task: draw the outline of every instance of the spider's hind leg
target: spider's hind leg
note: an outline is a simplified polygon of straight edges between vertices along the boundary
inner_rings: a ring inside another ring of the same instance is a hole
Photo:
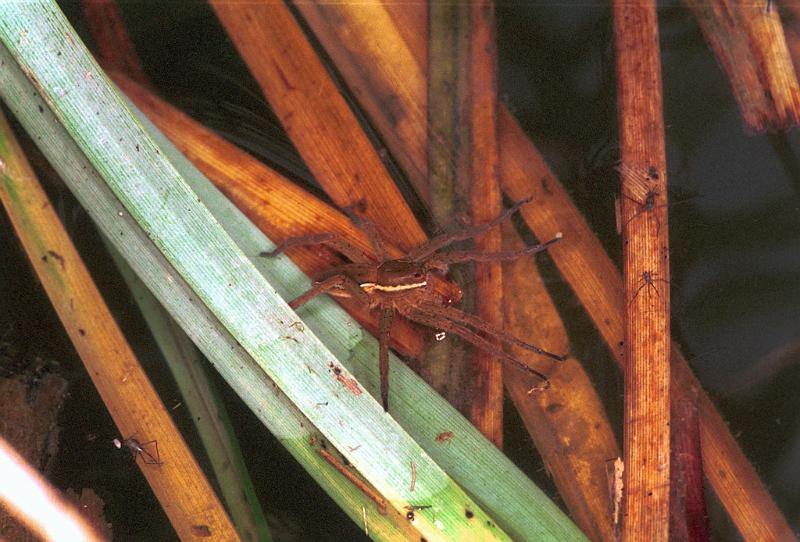
[[[142,457],[142,461],[146,464],[150,464],[161,465],[160,456],[158,449],[158,444],[157,440],[153,440],[143,443],[139,444],[139,449],[138,454]],[[146,450],[145,447],[153,444],[155,451],[155,456]]]
[[[515,345],[538,354],[542,355],[554,360],[564,362],[568,357],[552,353],[532,344],[528,343],[492,326],[480,318],[472,314],[460,310],[453,307],[442,307],[435,305],[425,305],[425,310],[438,317],[446,319],[459,325],[471,327],[499,341]]]
[[[414,308],[401,313],[411,320],[431,328],[440,329],[448,333],[455,334],[476,347],[489,353],[498,358],[511,363],[517,367],[540,378],[544,383],[544,389],[549,388],[550,382],[547,376],[511,355],[505,352],[495,344],[474,332],[464,325],[453,321],[431,310],[436,306],[426,305],[422,308]]]

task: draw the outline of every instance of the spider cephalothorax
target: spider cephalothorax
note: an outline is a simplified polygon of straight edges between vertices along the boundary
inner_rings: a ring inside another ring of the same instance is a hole
[[[388,411],[388,355],[389,333],[395,312],[417,323],[455,335],[505,361],[510,362],[537,376],[549,385],[547,377],[503,350],[501,343],[512,344],[562,362],[566,357],[548,352],[491,326],[476,316],[457,309],[453,305],[461,300],[461,291],[453,283],[442,279],[450,264],[472,261],[503,261],[542,251],[560,239],[560,234],[550,241],[518,250],[485,253],[473,250],[442,251],[450,243],[475,237],[498,225],[531,199],[518,202],[490,222],[437,236],[398,259],[389,259],[382,241],[372,223],[363,218],[350,215],[354,222],[366,232],[380,261],[375,262],[338,234],[328,233],[290,238],[270,252],[261,253],[265,256],[274,256],[293,246],[316,244],[325,244],[346,256],[352,262],[327,270],[308,291],[291,302],[290,306],[296,309],[323,292],[335,296],[353,298],[380,312],[379,336],[381,396],[384,409]]]

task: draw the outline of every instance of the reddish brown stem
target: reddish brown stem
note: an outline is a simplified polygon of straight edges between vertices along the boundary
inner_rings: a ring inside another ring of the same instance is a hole
[[[286,4],[282,2],[234,3],[221,0],[212,0],[212,6],[299,153],[327,194],[342,208],[358,206],[364,216],[373,222],[382,236],[406,251],[424,242],[426,237],[390,176],[376,150],[343,97]]]
[[[95,52],[98,56],[98,60],[106,70],[114,70],[123,72],[141,84],[149,86],[149,79],[143,70],[127,31],[118,6],[115,0],[82,0],[81,4],[83,9],[85,19],[96,46]]]
[[[615,542],[610,515],[612,509],[611,496],[607,488],[605,464],[611,458],[618,457],[620,453],[604,408],[580,362],[574,358],[558,364],[544,360],[534,354],[515,349],[514,353],[522,360],[537,364],[549,377],[553,385],[544,392],[534,391],[539,383],[533,378],[515,369],[505,368],[505,384],[544,462],[573,518],[590,540]],[[503,264],[503,285],[505,292],[504,313],[507,332],[536,342],[542,346],[555,351],[566,351],[568,344],[566,331],[555,306],[546,289],[533,258],[522,258]],[[511,223],[503,224],[504,247],[508,250],[517,250],[525,246]]]
[[[683,0],[697,18],[705,38],[726,73],[746,125],[753,131],[785,131],[800,122],[800,89],[784,35],[777,8],[767,9],[768,1],[754,2],[742,2],[738,0]],[[785,2],[788,7],[794,2]]]
[[[402,160],[411,175],[426,163],[429,168],[417,182],[426,184],[419,194],[427,202],[434,221],[439,227],[445,227],[453,221],[454,209],[464,209],[469,192],[471,146],[469,137],[459,137],[462,126],[468,123],[469,27],[469,7],[468,3],[431,2],[421,12],[427,15],[430,21],[426,43],[430,62],[426,82],[425,73],[417,73],[417,80],[409,88],[421,88],[425,107],[415,109],[414,115],[423,115],[421,123],[405,124],[416,132],[411,136],[426,144],[426,152],[414,162]],[[443,341],[431,344],[426,353],[426,363],[421,375],[465,416],[471,416],[471,402],[475,384],[470,358],[471,350],[464,343]],[[450,271],[454,279],[463,283],[473,283],[469,268],[456,267]],[[440,236],[419,248],[420,254],[429,253],[441,242],[448,242],[446,236]],[[474,287],[463,290],[465,305],[474,305]]]
[[[492,1],[471,2],[469,11],[470,23],[468,36],[470,47],[468,71],[469,131],[471,138],[469,151],[470,161],[470,205],[473,224],[482,224],[498,216],[502,210],[502,198],[498,178],[497,111],[497,68],[494,7]],[[483,350],[475,352],[475,361],[478,370],[472,399],[471,420],[496,446],[502,448],[503,438],[503,365],[491,354]],[[475,293],[477,314],[481,320],[500,329],[503,323],[502,303],[503,293],[501,263],[485,261],[475,265]],[[501,231],[496,228],[475,239],[476,249],[488,253],[502,250]]]
[[[234,145],[226,141],[120,73],[112,73],[115,83],[121,87],[127,95],[181,151],[205,175],[260,229],[277,244],[291,237],[324,232],[335,232],[361,251],[369,253],[371,249],[368,239],[346,216],[305,191]],[[318,248],[294,247],[288,254],[305,273],[314,276],[343,262],[332,253]],[[422,357],[424,340],[418,330],[403,319],[393,325],[392,346],[405,354],[418,359]],[[346,299],[338,299],[347,311],[371,332],[377,333],[377,322],[367,309]],[[388,251],[395,257],[402,253],[392,245]]]
[[[684,390],[673,390],[671,402],[671,443],[672,455],[671,459],[670,530],[670,539],[691,542],[706,542],[710,540],[710,532],[703,485],[703,468],[700,444],[700,433],[699,418],[694,396]]]
[[[624,541],[667,540],[669,524],[670,399],[669,394],[670,373],[669,368],[670,341],[669,316],[669,261],[666,206],[662,200],[666,193],[666,165],[661,88],[661,75],[655,0],[615,0],[613,4],[621,162],[629,169],[641,172],[647,191],[641,195],[642,182],[623,174],[620,192],[630,197],[622,199],[624,295],[625,301],[625,355],[623,512],[620,538]],[[654,204],[646,207],[638,202],[656,197]],[[656,295],[641,295],[643,290],[650,294],[652,289]]]
[[[301,3],[297,6],[306,15],[313,6],[318,13],[306,20],[373,121],[393,154],[403,164],[425,164],[425,147],[413,143],[426,140],[426,97],[427,45],[424,32],[426,7],[422,4],[369,4],[369,10],[362,4],[319,4]],[[528,225],[540,239],[549,239],[561,230],[568,241],[550,249],[551,257],[584,306],[618,362],[622,363],[623,328],[622,317],[624,305],[620,274],[587,223],[542,157],[506,108],[501,108],[499,122],[502,190],[513,200],[533,196],[535,202],[521,212]],[[679,351],[673,347],[672,360],[675,387],[697,391],[704,464],[720,467],[706,470],[706,475],[745,540],[795,540],[794,534],[708,396],[703,391]]]
[[[190,541],[192,525],[203,524],[219,539],[240,540],[231,521],[160,399],[93,281],[83,261],[58,218],[51,202],[22,154],[4,117],[0,113],[0,135],[10,152],[4,157],[4,182],[0,191],[0,198],[35,271],[110,414],[123,436],[137,435],[144,440],[159,440],[163,464],[153,465],[138,464],[180,538]],[[57,252],[61,259],[48,257],[48,251]]]

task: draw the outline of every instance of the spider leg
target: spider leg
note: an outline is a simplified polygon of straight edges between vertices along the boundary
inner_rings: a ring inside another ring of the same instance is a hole
[[[351,278],[345,275],[334,275],[320,282],[315,283],[310,289],[289,303],[290,307],[295,310],[317,296],[332,290],[341,290],[369,306],[369,296],[359,287],[358,283]]]
[[[523,341],[490,325],[480,318],[474,315],[460,310],[454,307],[446,307],[430,304],[424,304],[424,310],[434,315],[451,321],[459,325],[470,326],[487,335],[497,340],[518,346],[525,349],[558,361],[565,361],[568,357],[561,355],[557,355],[529,343]]]
[[[381,307],[379,330],[379,346],[380,380],[381,398],[384,411],[388,412],[388,407],[389,377],[388,373],[389,369],[389,348],[390,332],[394,316],[394,308]]]
[[[349,206],[343,209],[350,219],[356,226],[364,231],[368,238],[374,250],[377,257],[382,261],[386,260],[388,256],[385,245],[374,223],[366,217],[360,216],[354,213],[353,206]]]
[[[632,297],[630,303],[633,303],[643,288],[650,287],[654,290],[657,296],[660,297],[660,293],[655,283],[656,282],[660,281],[670,285],[670,281],[667,280],[658,276],[658,273],[652,274],[647,272],[643,272],[640,279],[641,284],[637,289],[635,293]]]
[[[519,201],[490,221],[483,224],[464,228],[458,231],[443,233],[431,239],[410,252],[406,257],[411,261],[420,261],[445,246],[455,241],[470,239],[484,233],[498,225],[513,214],[523,206],[532,200],[532,196]]]
[[[629,305],[633,303],[635,301],[642,289],[648,286],[654,286],[652,282],[643,282],[637,289],[635,293],[632,297],[630,303],[629,301]],[[660,295],[656,287],[656,293],[660,298]]]
[[[359,249],[352,244],[343,236],[337,233],[321,233],[295,237],[290,237],[278,245],[274,250],[261,252],[258,256],[265,257],[273,257],[293,247],[320,244],[325,245],[340,253],[353,262],[360,263],[367,263],[371,262],[364,252]]]
[[[642,203],[624,194],[623,196],[637,204],[641,207],[626,221],[624,226],[626,227],[629,223],[640,215],[648,213],[657,208],[666,207],[669,205],[664,203],[650,206]],[[657,223],[657,228],[656,235],[659,235],[661,225],[660,220],[657,216],[653,216]],[[622,229],[620,228],[620,234]]]
[[[540,378],[545,384],[545,389],[550,386],[550,381],[545,375],[505,352],[495,345],[463,325],[445,318],[441,318],[440,315],[429,312],[431,305],[425,305],[424,308],[412,308],[401,313],[411,320],[429,327],[457,335],[468,342],[500,359],[510,362],[519,368]]]
[[[544,243],[530,246],[519,250],[491,252],[482,252],[474,250],[456,251],[449,251],[436,256],[433,260],[438,264],[445,265],[470,261],[482,262],[503,261],[514,260],[525,255],[532,254],[543,251],[562,239],[562,234],[559,232],[554,238]]]
[[[152,464],[161,465],[160,456],[158,450],[158,444],[156,440],[152,440],[147,442],[139,444],[139,448],[138,453],[142,458],[143,463],[148,464]],[[155,456],[154,456],[144,448],[149,445],[153,445],[155,449]]]
[[[314,274],[311,279],[315,282],[318,282],[335,275],[355,276],[366,267],[371,267],[376,264],[354,263],[350,262],[328,268]]]

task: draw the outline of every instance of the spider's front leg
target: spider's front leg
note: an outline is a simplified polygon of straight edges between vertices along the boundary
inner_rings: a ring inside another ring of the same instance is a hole
[[[296,310],[312,299],[324,293],[328,293],[335,290],[339,290],[345,293],[347,297],[352,297],[363,303],[368,305],[370,300],[368,295],[363,291],[357,282],[347,275],[338,274],[327,278],[322,281],[314,283],[310,289],[289,303],[289,307]]]
[[[524,205],[531,201],[533,197],[529,197],[515,203],[513,206],[506,210],[490,221],[486,223],[478,225],[465,227],[458,231],[449,232],[441,234],[431,239],[410,252],[406,257],[412,261],[422,261],[427,257],[453,242],[470,239],[487,232],[501,223],[515,213]]]
[[[313,245],[320,244],[327,246],[343,255],[353,262],[360,263],[368,263],[372,261],[358,248],[351,243],[343,236],[337,233],[322,233],[288,238],[277,246],[274,250],[261,252],[258,256],[265,257],[274,257],[292,247]]]
[[[492,252],[484,252],[477,250],[449,251],[444,253],[438,254],[431,258],[430,262],[435,262],[440,266],[446,266],[457,263],[474,262],[498,262],[515,260],[523,256],[537,253],[545,250],[562,239],[563,236],[560,231],[553,239],[540,244],[527,246],[523,249]]]
[[[355,206],[351,205],[343,209],[355,226],[365,232],[376,255],[379,260],[384,261],[389,257],[384,243],[379,233],[375,224],[368,218],[355,214]]]
[[[392,307],[381,307],[379,330],[379,362],[381,398],[384,411],[388,412],[389,405],[388,403],[389,381],[388,373],[389,369],[389,349],[390,333],[395,311]]]

